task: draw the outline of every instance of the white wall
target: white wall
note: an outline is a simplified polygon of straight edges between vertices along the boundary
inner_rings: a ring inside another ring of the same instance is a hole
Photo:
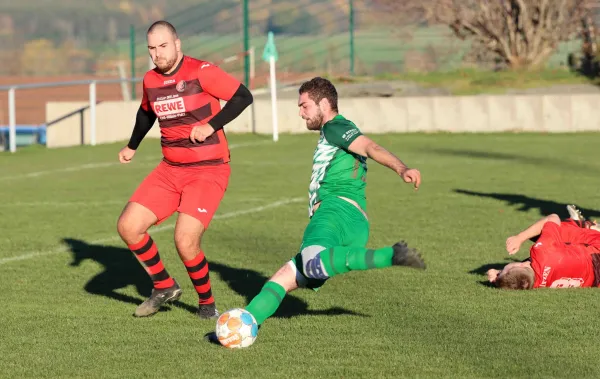
[[[344,98],[339,101],[340,112],[355,123],[364,133],[437,132],[490,132],[513,131],[556,132],[600,131],[600,95],[590,94],[573,94],[569,95],[517,95],[422,97],[362,98]],[[105,102],[97,105],[97,143],[108,143],[129,139],[139,105],[138,101],[125,102]],[[77,114],[49,127],[47,133],[48,147],[56,147],[78,145],[81,140],[81,117]],[[279,133],[306,133],[305,123],[298,115],[297,101],[293,99],[278,100]],[[255,132],[269,134],[272,130],[270,100],[259,99],[254,102]],[[87,108],[88,102],[49,102],[46,107],[47,121],[54,120],[77,109]],[[243,133],[252,132],[250,108],[225,128],[229,133]],[[83,113],[83,124],[85,131],[85,142],[89,143],[89,111],[85,109]],[[147,137],[159,137],[159,128],[155,125]]]

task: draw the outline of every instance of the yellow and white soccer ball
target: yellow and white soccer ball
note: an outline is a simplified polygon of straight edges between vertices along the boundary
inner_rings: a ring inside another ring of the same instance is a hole
[[[239,348],[248,347],[252,345],[256,339],[258,331],[258,325],[253,315],[244,309],[238,308],[234,308],[223,313],[218,319],[216,325],[216,335],[219,342],[224,346],[228,348]]]

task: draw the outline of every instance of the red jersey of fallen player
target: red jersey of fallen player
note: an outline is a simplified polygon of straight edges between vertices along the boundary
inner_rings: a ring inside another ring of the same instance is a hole
[[[562,222],[560,226],[552,222],[548,222],[544,225],[538,241],[530,248],[531,264],[535,274],[534,288],[546,287],[553,288],[588,287],[597,287],[600,283],[600,263],[600,232],[579,227],[573,221]]]
[[[165,74],[156,69],[148,71],[145,75],[143,81],[143,96],[141,105],[144,110],[152,110],[156,115],[160,125],[162,150],[165,162],[175,166],[192,166],[213,165],[229,162],[230,156],[227,142],[223,129],[214,133],[202,143],[192,143],[189,138],[192,127],[205,124],[221,109],[219,98],[228,102],[240,86],[240,82],[216,66],[208,62],[184,56],[173,73]]]

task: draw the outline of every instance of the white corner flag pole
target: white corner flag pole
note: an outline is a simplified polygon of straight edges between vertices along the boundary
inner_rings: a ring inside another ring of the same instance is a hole
[[[270,87],[272,106],[272,111],[273,133],[273,141],[278,141],[278,125],[277,108],[276,79],[276,75],[275,58],[272,54],[269,60],[270,64]]]

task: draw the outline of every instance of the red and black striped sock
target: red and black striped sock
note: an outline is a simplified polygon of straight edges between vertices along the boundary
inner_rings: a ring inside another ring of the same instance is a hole
[[[199,304],[202,305],[211,304],[215,301],[212,294],[209,276],[209,268],[204,254],[201,250],[194,259],[184,262],[191,280],[199,296]]]
[[[132,245],[128,245],[129,249],[133,252],[151,278],[156,289],[163,289],[171,287],[175,284],[173,278],[169,275],[162,262],[156,245],[150,236],[146,233],[140,242]]]

